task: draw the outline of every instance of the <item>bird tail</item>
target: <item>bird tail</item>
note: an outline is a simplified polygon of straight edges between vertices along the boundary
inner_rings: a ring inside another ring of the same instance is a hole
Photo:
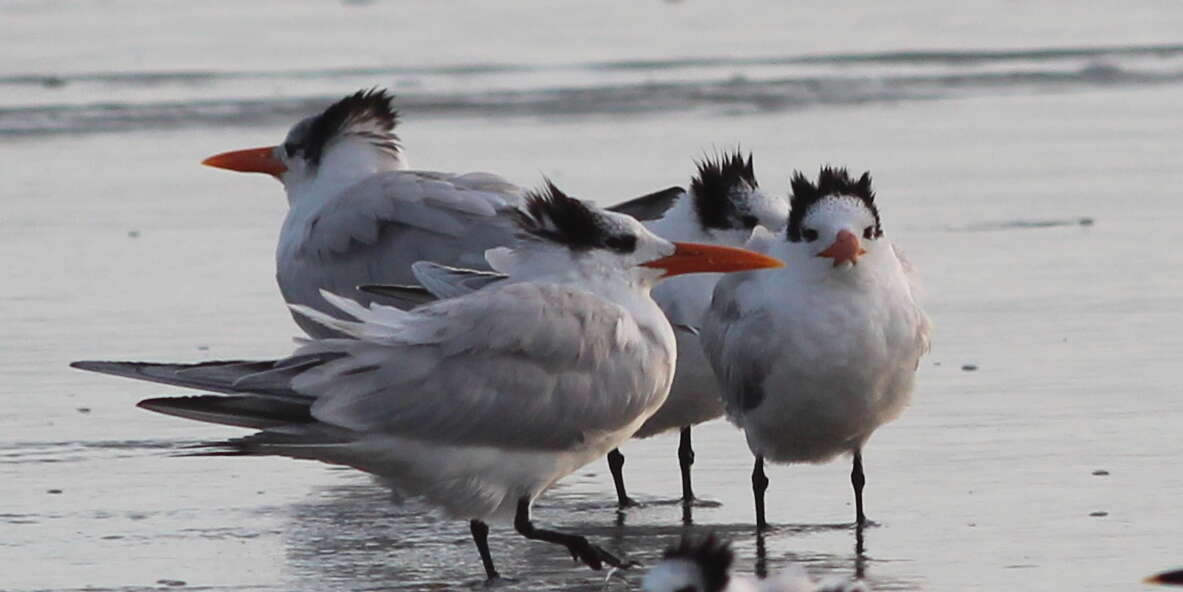
[[[266,361],[215,361],[187,364],[119,361],[76,361],[69,365],[74,368],[159,383],[227,394],[247,393],[296,400],[312,400],[308,396],[297,393],[290,386],[292,378],[307,369],[341,357],[343,352],[321,351],[313,354],[298,355],[280,360]]]

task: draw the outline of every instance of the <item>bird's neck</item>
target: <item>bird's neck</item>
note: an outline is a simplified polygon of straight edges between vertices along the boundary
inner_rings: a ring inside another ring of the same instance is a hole
[[[316,169],[306,171],[303,177],[295,179],[285,185],[290,207],[294,209],[301,207],[315,209],[334,198],[358,183],[381,173],[407,169],[407,161],[401,149],[394,153],[379,149],[368,142],[350,138],[337,144],[326,154]]]

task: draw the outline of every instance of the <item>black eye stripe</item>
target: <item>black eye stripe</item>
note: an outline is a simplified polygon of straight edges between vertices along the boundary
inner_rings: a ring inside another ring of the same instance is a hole
[[[631,253],[636,249],[637,237],[632,235],[614,236],[607,238],[604,242],[605,246],[618,252],[625,253]]]

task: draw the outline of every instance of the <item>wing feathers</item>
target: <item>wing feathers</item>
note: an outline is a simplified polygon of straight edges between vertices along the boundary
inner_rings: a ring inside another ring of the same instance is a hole
[[[226,425],[259,429],[264,429],[292,423],[306,423],[312,421],[309,403],[296,403],[273,399],[249,396],[233,396],[203,395],[199,396],[155,398],[141,401],[137,406],[156,412],[194,420]]]

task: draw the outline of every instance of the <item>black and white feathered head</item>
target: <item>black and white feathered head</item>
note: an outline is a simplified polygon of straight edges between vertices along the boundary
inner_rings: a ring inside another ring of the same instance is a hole
[[[823,166],[820,170],[817,183],[810,182],[800,171],[795,172],[790,181],[792,192],[787,229],[788,240],[793,242],[817,240],[817,230],[806,223],[809,218],[823,209],[835,209],[840,202],[865,211],[873,223],[859,229],[864,239],[880,238],[883,234],[878,210],[874,202],[875,194],[872,189],[870,172],[865,172],[856,180],[849,175],[846,169]]]
[[[845,169],[826,166],[821,169],[816,183],[811,182],[798,171],[791,178],[792,196],[786,236],[788,244],[800,246],[795,251],[810,258],[813,262],[807,268],[820,270],[819,264],[846,270],[867,269],[858,265],[860,258],[867,255],[871,261],[881,261],[882,254],[892,250],[879,247],[883,233],[869,171],[857,179],[852,178]]]
[[[394,96],[382,89],[360,90],[332,104],[319,114],[305,119],[293,126],[281,147],[285,162],[300,161],[310,170],[315,170],[321,166],[330,150],[343,141],[351,139],[361,141],[375,152],[376,156],[396,159],[400,158],[401,146],[398,137],[393,131],[398,123],[398,114],[393,105]]]
[[[691,182],[694,209],[699,223],[704,231],[734,230],[751,231],[757,224],[778,232],[785,224],[789,207],[781,196],[769,196],[760,190],[754,173],[753,158],[750,152],[745,160],[743,154],[737,149],[731,153],[718,153],[713,156],[707,156],[697,163],[697,175]]]
[[[494,269],[521,279],[536,277],[563,278],[583,283],[600,282],[599,286],[616,285],[650,288],[663,278],[688,273],[719,273],[783,266],[779,260],[736,248],[717,245],[671,242],[655,234],[629,215],[605,210],[586,202],[568,196],[548,181],[543,189],[527,193],[524,206],[515,215],[520,241],[512,248],[492,249],[486,252],[486,259]]]
[[[595,249],[602,249],[621,254],[633,253],[637,247],[639,235],[635,230],[640,226],[621,223],[629,217],[605,211],[585,202],[568,196],[548,180],[543,189],[530,191],[526,194],[524,207],[516,213],[517,222],[522,231],[527,235],[564,246],[573,251],[585,251]]]
[[[384,90],[374,89],[360,91],[332,104],[321,113],[298,122],[289,132],[283,144],[221,153],[205,159],[202,163],[217,168],[249,173],[265,173],[273,176],[284,184],[290,203],[322,203],[363,179],[374,174],[406,168],[406,161],[402,153],[398,138],[393,132],[398,116],[392,105],[393,97]]]
[[[662,562],[652,568],[645,576],[641,587],[647,592],[721,592],[726,588],[730,579],[730,570],[735,558],[729,544],[712,534],[699,538],[684,536],[678,545],[671,547],[665,551]]]

